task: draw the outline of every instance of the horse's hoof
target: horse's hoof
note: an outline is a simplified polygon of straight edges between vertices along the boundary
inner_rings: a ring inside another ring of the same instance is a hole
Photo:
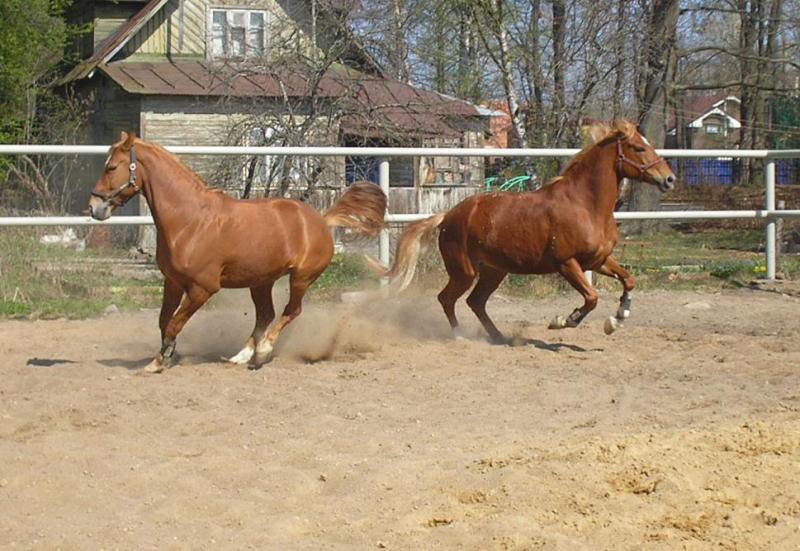
[[[162,361],[158,358],[154,358],[148,365],[143,368],[144,373],[161,373],[166,368]]]
[[[557,316],[549,323],[548,328],[551,329],[562,329],[567,327],[567,319],[562,316]]]
[[[610,315],[606,320],[604,324],[604,331],[606,335],[610,335],[616,331],[621,325],[621,321],[614,317]]]
[[[263,364],[268,363],[274,358],[274,349],[271,343],[266,342],[259,345],[256,350],[253,359],[253,364],[251,365],[251,369],[259,369]]]
[[[490,344],[494,345],[503,346],[501,345],[509,346],[513,346],[512,341],[513,343],[513,338],[508,338],[501,334],[500,335],[490,336],[489,339]]]

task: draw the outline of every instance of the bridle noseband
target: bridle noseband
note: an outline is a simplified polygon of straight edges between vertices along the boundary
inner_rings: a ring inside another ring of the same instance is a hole
[[[134,195],[140,192],[141,188],[136,183],[136,171],[137,167],[136,158],[135,145],[131,145],[130,152],[129,177],[128,182],[119,187],[110,193],[92,191],[91,195],[110,203],[118,196],[129,187],[133,187],[135,191]],[[117,206],[121,206],[119,202]]]
[[[617,172],[621,174],[622,170],[622,163],[626,163],[636,168],[639,172],[639,177],[644,176],[646,170],[654,166],[662,161],[660,157],[649,163],[637,163],[625,156],[622,147],[622,143],[627,138],[617,138]]]

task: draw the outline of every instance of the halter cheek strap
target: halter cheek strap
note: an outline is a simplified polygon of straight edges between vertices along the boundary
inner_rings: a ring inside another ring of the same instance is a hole
[[[660,157],[649,163],[638,163],[625,156],[622,147],[623,138],[617,139],[617,172],[621,174],[623,162],[635,167],[639,172],[639,177],[644,176],[646,170],[654,166],[662,161]]]
[[[111,202],[124,191],[129,187],[133,187],[135,191],[134,195],[140,192],[141,188],[136,183],[136,173],[137,167],[135,145],[132,145],[130,151],[129,178],[127,183],[119,187],[110,193],[92,191],[90,195],[103,199],[104,201]]]

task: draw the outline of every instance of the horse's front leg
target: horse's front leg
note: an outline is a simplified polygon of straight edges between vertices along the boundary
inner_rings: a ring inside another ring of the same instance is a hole
[[[168,323],[172,318],[181,301],[184,292],[182,287],[168,278],[165,278],[161,309],[159,319],[159,327],[162,340],[163,341]]]
[[[176,338],[179,333],[191,317],[210,297],[213,293],[195,284],[184,292],[177,309],[168,321],[162,332],[162,347],[154,359],[145,368],[146,372],[157,373],[172,365]],[[162,315],[164,307],[162,303]]]
[[[631,274],[620,265],[613,257],[609,256],[602,265],[596,271],[601,274],[619,280],[622,284],[624,289],[620,299],[620,305],[615,316],[610,316],[606,321],[604,325],[604,330],[606,334],[611,334],[617,330],[625,320],[630,316],[631,304],[631,299],[630,294],[635,287],[635,280]]]
[[[596,307],[598,300],[598,296],[596,291],[592,287],[585,277],[584,272],[576,258],[570,258],[559,267],[559,272],[584,298],[584,306],[575,309],[566,319],[562,316],[557,316],[549,324],[549,329],[560,329],[568,327],[577,327],[588,314]]]

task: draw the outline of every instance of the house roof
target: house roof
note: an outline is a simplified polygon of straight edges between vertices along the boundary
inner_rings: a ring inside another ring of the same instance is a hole
[[[342,102],[345,114],[341,123],[346,133],[374,137],[391,132],[403,134],[459,135],[470,126],[476,129],[483,124],[480,120],[486,116],[484,111],[471,103],[426,90],[392,79],[366,74],[337,64],[328,69],[317,82],[305,76],[303,70],[285,66],[279,71],[268,71],[243,65],[217,64],[204,61],[181,61],[177,62],[116,62],[99,65],[98,69],[129,93],[140,95],[236,97],[241,98],[270,97],[280,99],[285,95],[292,98],[306,97],[314,92],[320,97]]]
[[[737,103],[741,103],[738,97],[731,96],[710,95],[712,96],[701,96],[688,99],[684,101],[680,112],[682,121],[686,127],[701,128],[703,125],[703,120],[709,116],[714,115],[720,115],[728,118],[728,123],[731,128],[738,128],[741,126],[740,121],[725,109],[725,104],[730,101]],[[670,116],[668,127],[670,132],[674,132],[676,125],[676,116],[674,112]]]
[[[144,6],[118,29],[98,45],[93,55],[72,69],[60,82],[64,83],[85,78],[101,64],[109,62],[125,45],[169,0],[150,0]]]

